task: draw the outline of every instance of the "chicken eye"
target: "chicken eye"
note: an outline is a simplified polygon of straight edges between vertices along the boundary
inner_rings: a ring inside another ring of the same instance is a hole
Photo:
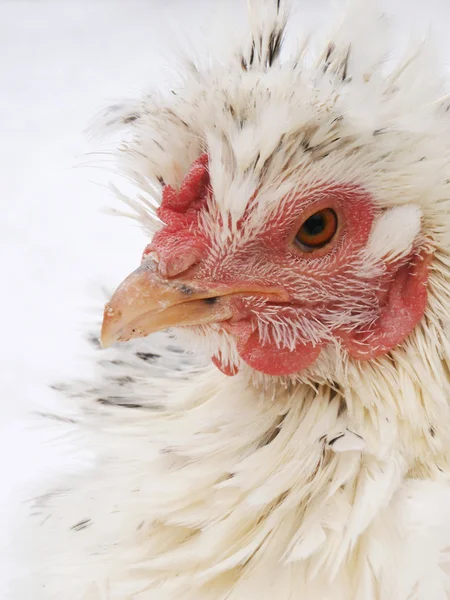
[[[337,230],[338,221],[336,213],[331,208],[326,208],[315,213],[308,218],[301,226],[296,235],[295,240],[296,245],[303,251],[309,252],[322,247],[329,243],[334,236]]]

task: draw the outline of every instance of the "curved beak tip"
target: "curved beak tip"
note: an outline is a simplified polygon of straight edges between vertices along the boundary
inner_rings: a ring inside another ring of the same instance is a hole
[[[104,349],[111,346],[118,341],[120,329],[120,323],[122,314],[120,310],[115,310],[108,302],[104,307],[103,319],[99,341],[102,348]]]
[[[113,339],[109,339],[108,336],[101,334],[99,338],[99,341],[101,349],[105,349],[110,347],[114,344],[114,340]]]

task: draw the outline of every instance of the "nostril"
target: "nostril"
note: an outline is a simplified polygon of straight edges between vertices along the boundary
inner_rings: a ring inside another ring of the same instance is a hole
[[[217,297],[207,297],[209,298],[205,298],[204,301],[206,304],[210,304],[211,305],[216,303],[218,299]]]
[[[193,294],[194,290],[190,287],[184,284],[180,286],[180,289],[181,293],[187,296],[189,296]]]

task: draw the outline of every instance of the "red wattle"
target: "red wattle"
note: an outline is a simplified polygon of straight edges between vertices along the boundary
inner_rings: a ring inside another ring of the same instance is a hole
[[[265,374],[277,376],[290,375],[300,372],[312,364],[319,356],[322,346],[306,342],[297,344],[293,350],[286,348],[279,348],[272,342],[262,344],[258,331],[253,331],[249,321],[241,321],[237,323],[227,325],[227,330],[237,339],[237,348],[240,356],[250,367]],[[214,364],[225,373],[223,366],[213,359]],[[237,374],[233,372],[228,374]]]
[[[222,357],[220,351],[218,356],[213,356],[212,359],[213,364],[225,375],[230,377],[235,375],[239,372],[239,368],[235,365],[232,365],[229,363],[224,364],[222,361]]]
[[[238,339],[238,351],[241,357],[248,365],[256,370],[266,374],[276,376],[291,375],[302,371],[313,363],[318,357],[321,350],[321,346],[310,343],[298,343],[293,350],[285,347],[280,349],[273,343],[263,345],[260,340],[258,332],[254,331],[245,341]]]

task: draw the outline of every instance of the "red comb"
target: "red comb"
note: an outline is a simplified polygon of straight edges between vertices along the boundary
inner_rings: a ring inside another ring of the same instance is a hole
[[[166,185],[163,190],[161,207],[162,211],[170,210],[179,213],[184,213],[190,208],[194,208],[198,209],[203,203],[208,190],[209,183],[208,162],[208,156],[206,153],[201,155],[198,159],[194,161],[190,169],[184,178],[178,192],[171,185]]]
[[[202,154],[192,165],[182,182],[178,191],[169,185],[164,186],[161,204],[157,211],[157,215],[165,225],[160,231],[156,232],[150,245],[145,249],[143,259],[149,253],[153,251],[157,253],[159,262],[159,271],[164,276],[174,276],[200,261],[206,243],[198,227],[199,211],[206,203],[209,191],[208,154]]]

